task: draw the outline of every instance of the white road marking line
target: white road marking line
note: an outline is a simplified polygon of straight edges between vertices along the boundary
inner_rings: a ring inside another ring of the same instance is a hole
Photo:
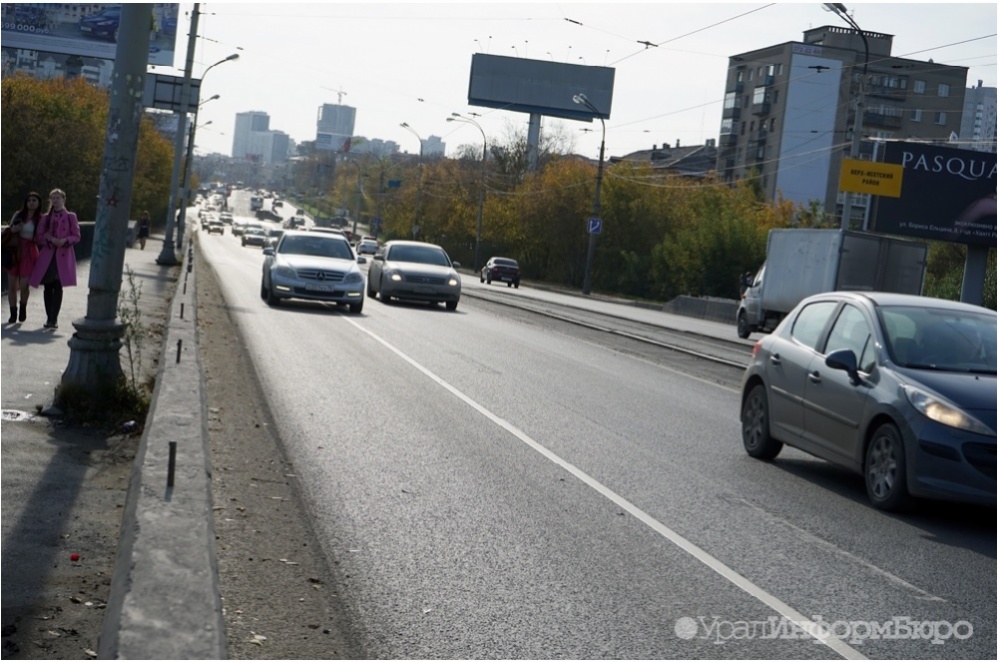
[[[770,608],[846,659],[867,660],[862,653],[822,629],[817,629],[814,621],[733,570],[707,552],[677,533],[581,470],[544,447],[515,426],[496,415],[451,385],[396,347],[350,318],[348,322],[395,354],[479,413],[582,482],[587,485],[731,583]]]

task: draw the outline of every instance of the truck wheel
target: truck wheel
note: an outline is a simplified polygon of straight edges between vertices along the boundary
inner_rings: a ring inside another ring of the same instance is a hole
[[[739,337],[743,339],[748,339],[751,333],[748,321],[747,321],[745,312],[740,311],[738,315],[737,326],[737,332]]]

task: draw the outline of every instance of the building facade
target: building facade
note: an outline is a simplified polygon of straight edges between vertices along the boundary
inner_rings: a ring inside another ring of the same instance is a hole
[[[966,89],[964,107],[961,128],[959,134],[959,142],[962,147],[974,150],[996,152],[997,148],[996,138],[997,126],[997,88],[984,88],[980,79],[977,86]]]
[[[840,217],[845,195],[838,191],[841,160],[850,156],[858,100],[863,96],[861,144],[859,158],[871,160],[876,140],[914,140],[946,142],[960,131],[968,68],[892,57],[892,35],[826,26],[805,31],[801,42],[787,42],[730,57],[718,147],[717,169],[722,179],[732,182],[757,176],[768,199],[785,199],[806,207],[817,201],[827,214]],[[868,196],[850,195],[852,227],[862,225]]]
[[[355,128],[356,109],[345,105],[325,104],[318,109],[317,119],[316,150],[349,152]]]
[[[237,113],[233,135],[233,141],[232,156],[237,159],[262,160],[263,156],[261,137],[254,134],[265,133],[269,131],[269,115],[261,111],[250,111]]]

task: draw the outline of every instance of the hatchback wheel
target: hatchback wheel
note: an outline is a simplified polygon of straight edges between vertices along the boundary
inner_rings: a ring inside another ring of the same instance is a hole
[[[447,301],[445,304],[446,309],[449,311],[454,311],[456,310],[458,305],[458,301]]]
[[[894,424],[888,423],[879,427],[875,432],[866,453],[864,471],[867,493],[872,504],[879,509],[890,511],[899,511],[907,509],[911,500],[906,483],[906,464],[904,447],[901,435]]]
[[[751,390],[744,403],[742,414],[742,434],[745,450],[752,457],[763,460],[771,460],[777,456],[783,447],[782,442],[776,440],[770,435],[768,406],[765,387],[759,384]]]

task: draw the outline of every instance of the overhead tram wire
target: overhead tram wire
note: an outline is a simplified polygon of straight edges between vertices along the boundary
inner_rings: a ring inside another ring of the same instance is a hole
[[[658,47],[718,26],[774,6],[779,3],[770,3],[768,4],[712,24],[666,40],[653,45]],[[650,47],[646,47],[611,63],[610,67],[615,65],[634,56],[647,51]]]

